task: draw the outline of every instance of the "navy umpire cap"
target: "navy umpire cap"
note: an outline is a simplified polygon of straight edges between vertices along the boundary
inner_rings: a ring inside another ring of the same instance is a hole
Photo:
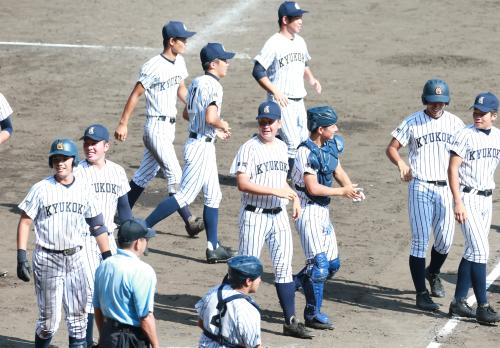
[[[236,54],[225,50],[223,45],[219,43],[209,43],[203,47],[200,52],[200,57],[202,65],[203,64],[211,62],[217,59],[225,60],[233,58]]]
[[[104,126],[100,124],[94,124],[87,127],[82,138],[82,139],[89,138],[95,141],[101,141],[103,140],[107,142],[109,141],[109,134],[108,129]]]
[[[475,98],[475,100],[474,104],[471,108],[477,109],[483,112],[497,112],[499,107],[499,103],[498,99],[493,93],[489,92],[485,92],[480,94]]]
[[[308,130],[312,132],[316,130],[317,128],[322,127],[327,127],[337,123],[337,115],[335,111],[332,107],[328,106],[319,106],[317,107],[313,107],[307,110],[307,126]]]
[[[79,159],[78,150],[76,144],[70,139],[65,138],[63,139],[57,139],[53,141],[50,148],[48,161],[49,163],[49,167],[53,168],[52,163],[52,157],[55,155],[62,155],[68,157],[73,157],[73,162],[72,166],[75,167],[78,165]]]
[[[290,17],[298,17],[303,15],[303,14],[308,12],[309,11],[302,10],[297,2],[289,1],[284,1],[280,6],[278,10],[278,18],[280,19],[285,16]]]
[[[120,226],[118,233],[118,241],[122,243],[130,243],[141,238],[146,238],[148,239],[156,236],[156,232],[152,229],[147,227],[146,223],[142,220],[138,219],[130,219],[123,222]]]
[[[260,260],[253,256],[247,256],[241,255],[230,258],[227,262],[228,266],[228,273],[229,279],[238,282],[242,282],[248,278],[254,280],[261,276],[263,272],[263,266]]]
[[[163,26],[162,30],[162,34],[164,41],[165,39],[174,38],[188,38],[194,35],[197,32],[192,32],[188,31],[186,27],[182,22],[178,21],[170,21]]]
[[[274,120],[278,120],[281,119],[281,111],[280,106],[276,103],[272,101],[265,101],[259,105],[258,112],[256,119],[266,118]]]

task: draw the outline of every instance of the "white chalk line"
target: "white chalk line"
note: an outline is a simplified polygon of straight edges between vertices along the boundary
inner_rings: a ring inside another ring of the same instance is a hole
[[[448,321],[440,330],[426,348],[437,348],[441,346],[441,343],[437,342],[438,339],[444,338],[451,334],[460,321],[459,319],[453,318],[448,320]],[[488,289],[493,282],[500,276],[500,260],[494,268],[487,277],[486,282],[486,288]],[[466,299],[469,306],[473,306],[476,302],[475,295],[472,295]]]

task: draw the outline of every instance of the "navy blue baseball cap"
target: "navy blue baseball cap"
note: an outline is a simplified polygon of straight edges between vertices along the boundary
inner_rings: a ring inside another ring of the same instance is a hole
[[[309,11],[302,10],[297,2],[289,1],[284,1],[280,6],[278,10],[278,18],[280,19],[285,16],[290,17],[298,17],[303,15],[303,14],[308,12]]]
[[[236,54],[225,50],[223,45],[219,43],[209,43],[203,47],[200,52],[200,57],[202,65],[203,64],[211,62],[217,59],[221,59],[225,60],[233,58]]]
[[[258,112],[256,119],[266,118],[274,120],[278,120],[281,119],[281,111],[280,106],[276,103],[272,101],[265,101],[259,105]]]
[[[307,110],[307,124],[308,130],[312,132],[320,127],[327,127],[337,123],[338,118],[336,113],[334,109],[330,106],[318,106],[316,107],[312,107]]]
[[[123,222],[120,226],[118,232],[118,241],[122,243],[130,243],[141,238],[146,238],[148,239],[156,236],[156,232],[152,229],[148,228],[144,220],[138,219],[130,219]]]
[[[178,21],[170,21],[163,26],[162,33],[163,39],[176,38],[188,38],[194,35],[197,32],[192,32],[188,31],[186,27],[182,22]]]
[[[82,138],[81,139],[89,138],[95,141],[101,141],[103,140],[107,142],[109,141],[109,133],[106,127],[100,124],[93,124],[86,128],[86,129]]]
[[[263,266],[261,262],[257,257],[241,255],[230,258],[227,262],[228,268],[228,273],[229,279],[234,280],[241,282],[249,278],[254,280],[261,276],[263,272]]]
[[[495,95],[490,92],[483,92],[485,93],[480,93],[475,99],[474,105],[471,108],[477,109],[483,112],[489,112],[494,111],[494,112],[498,111],[499,103],[498,99]]]

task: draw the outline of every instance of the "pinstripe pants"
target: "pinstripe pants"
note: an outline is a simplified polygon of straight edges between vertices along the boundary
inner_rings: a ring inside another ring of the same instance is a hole
[[[239,218],[239,249],[238,254],[243,255],[254,256],[260,258],[260,253],[265,242],[268,246],[271,257],[276,283],[289,283],[293,281],[292,272],[292,267],[293,245],[290,225],[285,207],[279,214],[266,214],[247,211],[241,208]]]
[[[408,210],[412,236],[410,248],[410,255],[420,258],[425,258],[431,233],[431,230],[434,234],[434,247],[436,251],[442,254],[448,254],[452,244],[455,226],[451,192],[448,186],[438,186],[416,179],[412,179],[408,186]]]
[[[279,130],[279,134],[282,139],[288,146],[288,158],[295,158],[296,156],[298,146],[309,137],[309,132],[307,128],[307,116],[303,99],[299,100],[301,101],[288,100],[288,106],[281,108],[282,114],[281,120],[282,122],[282,126]]]
[[[462,200],[465,206],[467,214],[467,218],[464,224],[461,224],[461,227],[465,242],[464,253],[464,258],[469,261],[477,263],[487,263],[489,256],[489,244],[488,237],[491,225],[492,215],[492,196],[486,197],[475,194],[462,192]]]

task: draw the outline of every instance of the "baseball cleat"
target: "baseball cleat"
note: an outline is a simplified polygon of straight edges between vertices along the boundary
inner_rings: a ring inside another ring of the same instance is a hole
[[[195,238],[199,233],[205,229],[204,220],[200,217],[189,216],[188,222],[185,226],[186,231],[191,238]]]
[[[460,300],[462,301],[456,301],[455,299],[450,303],[449,312],[449,317],[451,318],[456,317],[475,318],[476,316],[476,311],[471,308],[467,303],[465,299]]]
[[[286,324],[286,322],[283,326],[283,335],[285,336],[289,336],[298,338],[309,339],[313,338],[315,336],[313,332],[307,328],[306,327],[306,326],[295,318],[293,315],[290,321],[290,324]]]
[[[426,278],[429,282],[431,289],[431,294],[433,297],[437,297],[441,298],[445,296],[445,293],[439,274],[431,273],[426,268],[426,272],[425,276]]]
[[[496,323],[500,322],[500,317],[494,309],[489,304],[486,304],[482,305],[478,305],[476,312],[476,318],[477,322],[483,325],[492,325]]]
[[[309,328],[321,330],[332,330],[335,328],[334,324],[329,321],[327,322],[322,322],[316,319],[317,318],[313,318],[309,320],[307,319],[305,319],[305,326]]]
[[[237,255],[237,252],[228,247],[225,247],[221,245],[220,245],[214,250],[206,249],[206,255],[207,263],[211,264],[225,262],[230,258]]]
[[[439,305],[433,302],[427,290],[424,291],[416,294],[416,306],[421,309],[427,311],[435,311],[439,309]]]

